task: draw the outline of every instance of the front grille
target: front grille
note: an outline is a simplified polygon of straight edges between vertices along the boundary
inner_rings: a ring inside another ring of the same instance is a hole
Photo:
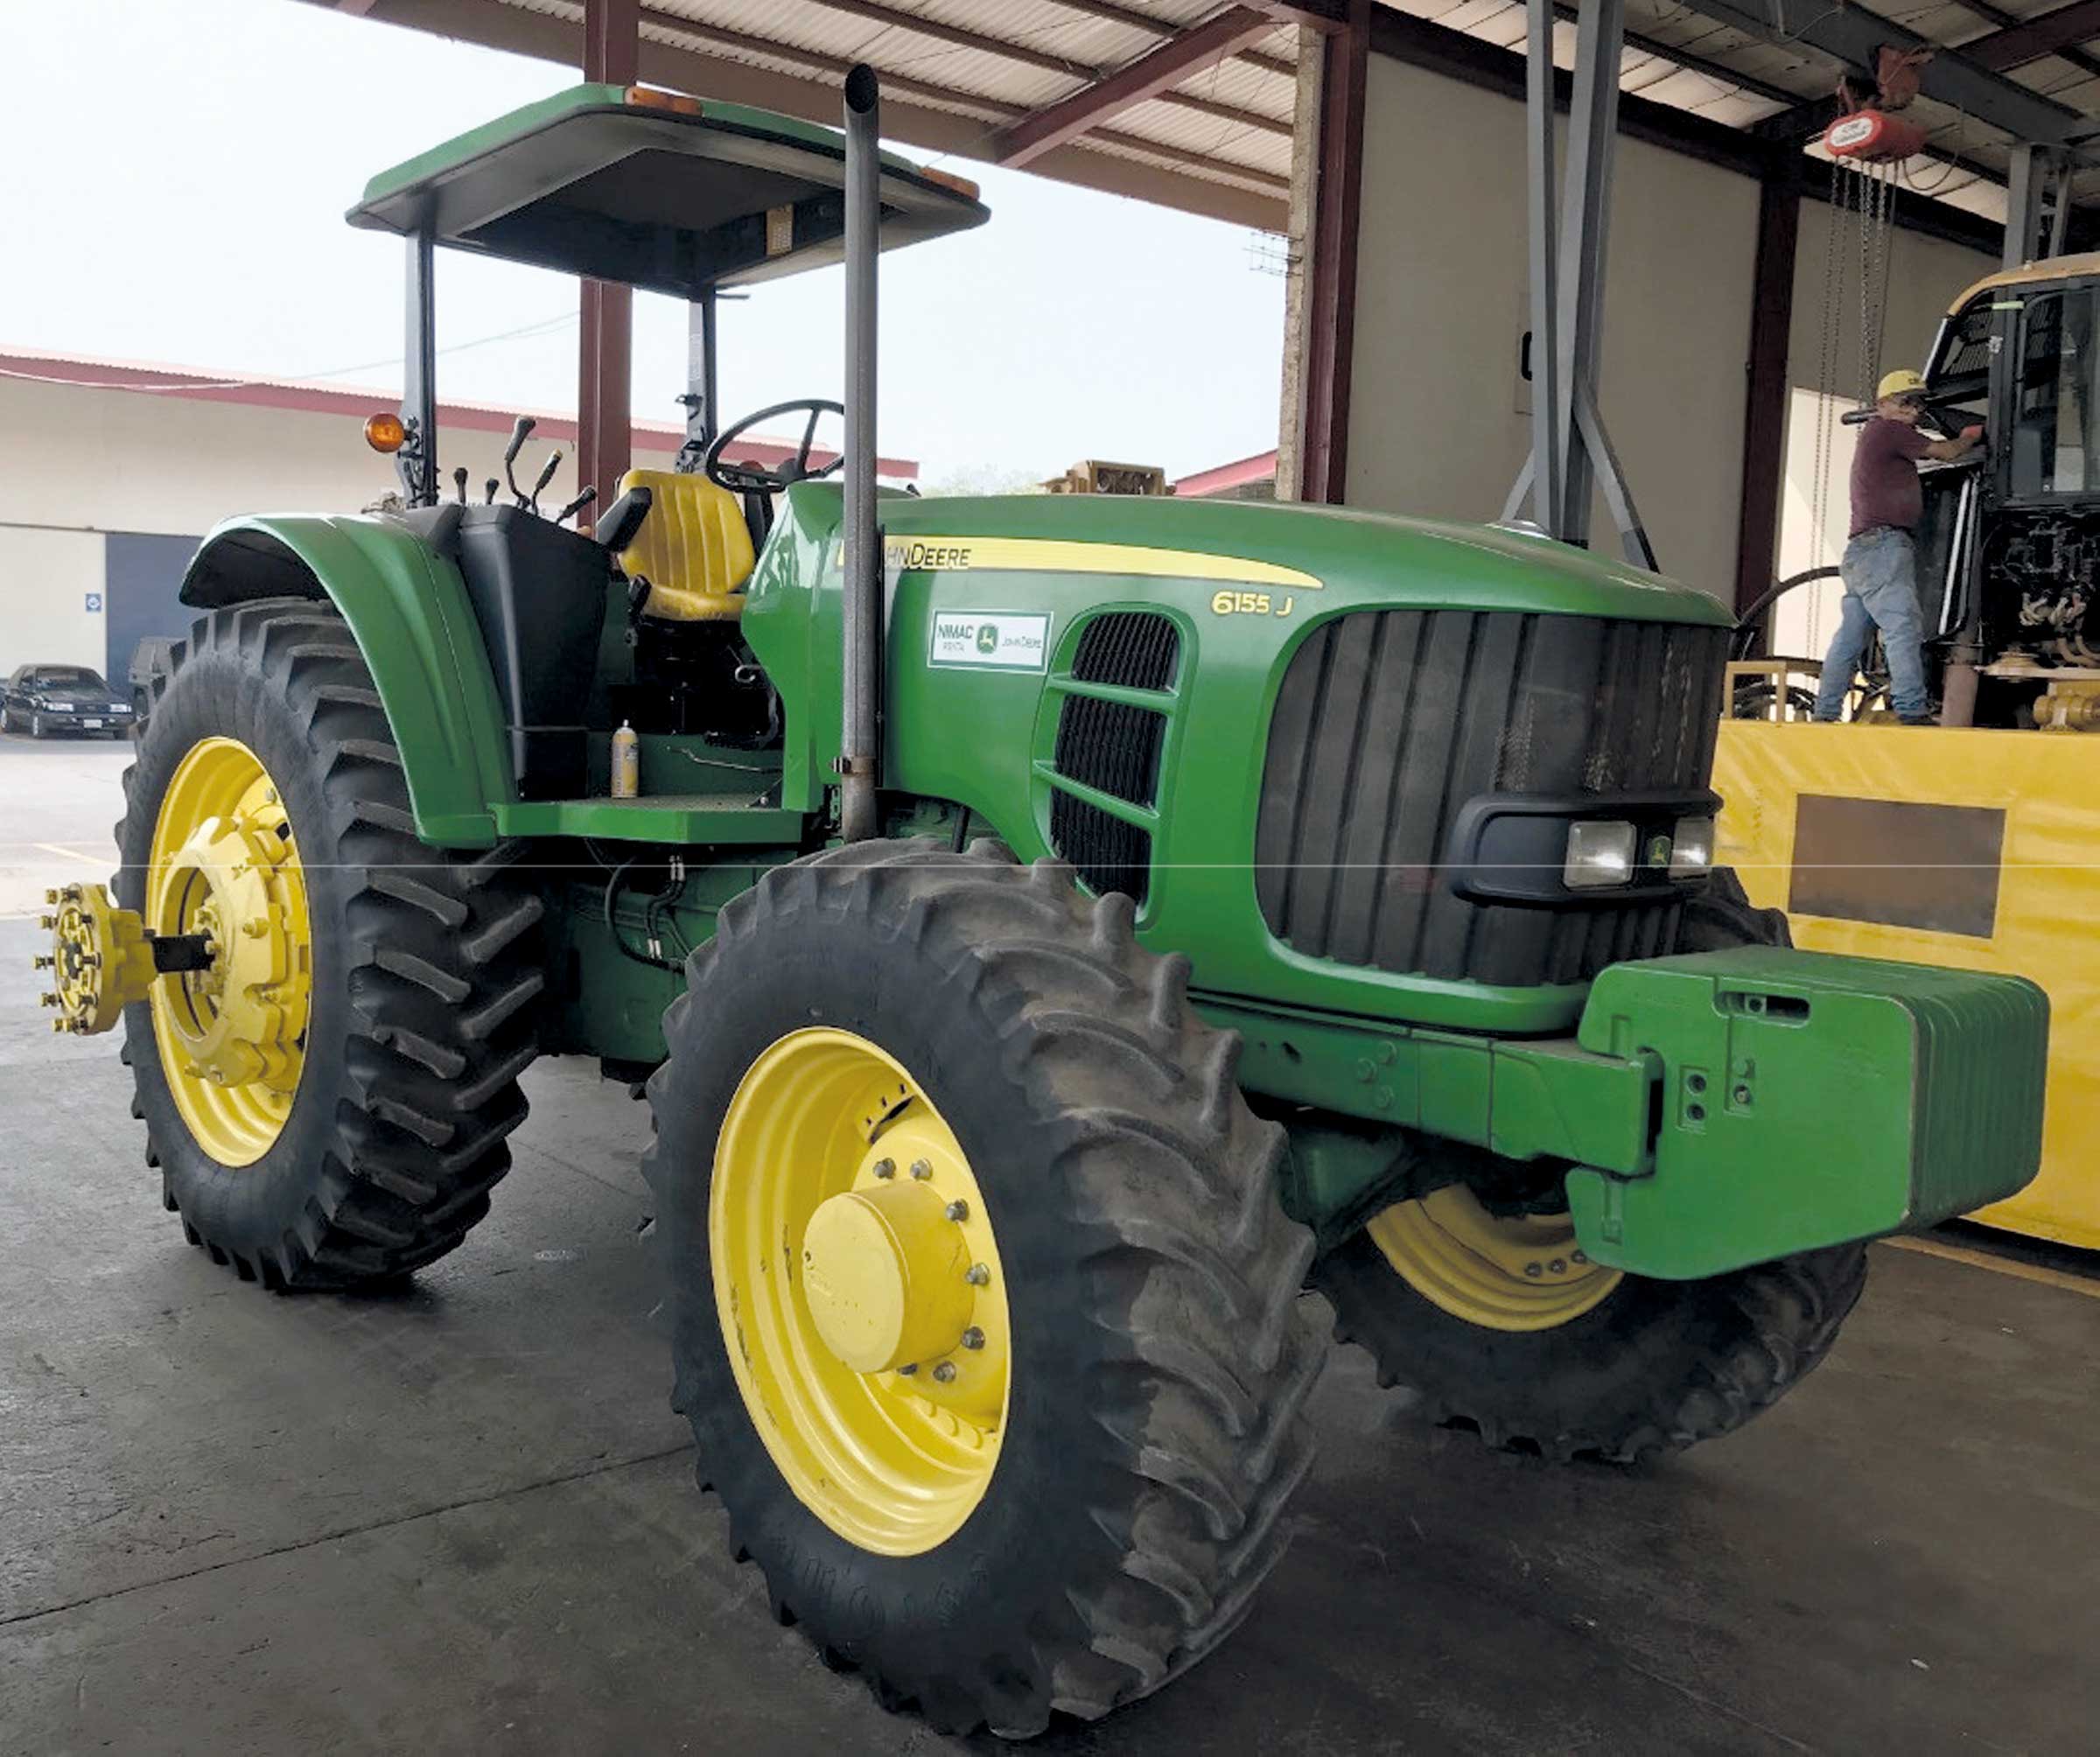
[[[1063,701],[1054,749],[1054,766],[1060,774],[1133,804],[1151,808],[1156,802],[1160,753],[1166,721],[1163,713],[1116,702],[1072,694]]]
[[[1108,612],[1095,616],[1082,628],[1073,661],[1072,674],[1077,681],[1163,691],[1172,685],[1178,665],[1180,641],[1175,625],[1165,616],[1145,612]]]
[[[1148,895],[1152,840],[1146,831],[1109,815],[1093,804],[1054,789],[1050,799],[1050,842],[1060,858],[1069,861],[1086,885],[1098,895],[1121,891],[1142,908]]]
[[[1467,800],[1488,792],[1601,793],[1696,790],[1706,785],[1718,718],[1726,635],[1723,628],[1516,612],[1397,610],[1348,613],[1320,626],[1291,660],[1272,718],[1256,831],[1257,896],[1270,932],[1306,955],[1394,971],[1514,986],[1582,981],[1612,962],[1671,949],[1681,907],[1670,902],[1564,911],[1474,904],[1454,894],[1438,865],[1454,816]]]

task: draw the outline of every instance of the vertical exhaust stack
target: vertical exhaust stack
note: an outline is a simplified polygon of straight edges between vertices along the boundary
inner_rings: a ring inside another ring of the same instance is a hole
[[[845,222],[845,427],[843,645],[844,648],[841,830],[845,842],[868,839],[877,833],[878,708],[883,620],[883,567],[876,507],[877,269],[879,217],[879,91],[876,73],[863,63],[847,75],[844,97],[846,146]]]

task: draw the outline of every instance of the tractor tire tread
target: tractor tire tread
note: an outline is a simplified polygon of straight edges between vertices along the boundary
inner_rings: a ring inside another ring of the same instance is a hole
[[[852,1661],[886,1705],[914,1705],[939,1730],[1031,1736],[1057,1711],[1092,1718],[1150,1691],[1205,1655],[1236,1625],[1290,1536],[1284,1505],[1310,1465],[1313,1442],[1304,1404],[1326,1352],[1300,1297],[1314,1242],[1279,1206],[1282,1130],[1251,1115],[1230,1083],[1237,1051],[1186,1007],[1186,960],[1156,957],[1137,945],[1128,898],[1085,896],[1065,862],[1018,865],[1003,844],[981,840],[958,856],[943,840],[849,844],[777,868],[721,912],[715,937],[688,961],[689,987],[665,1015],[669,1060],[648,1082],[661,1130],[643,1165],[662,1210],[681,1167],[671,1124],[683,1042],[707,1002],[716,970],[756,935],[808,933],[851,916],[918,943],[928,963],[995,1016],[1006,1066],[1056,1110],[1065,1132],[1052,1161],[1095,1239],[1074,1264],[1106,1339],[1088,1382],[1092,1431],[1073,1433],[1074,1468],[1096,1485],[1088,1515],[1070,1534],[1068,1578],[1017,1596],[1018,1629],[936,1652],[866,1635],[778,1555],[766,1584],[776,1616]],[[675,1404],[692,1415],[703,1484],[710,1481],[709,1424],[682,1348]],[[686,1323],[715,1323],[710,1291],[682,1289]]]
[[[333,607],[309,597],[251,600],[201,616],[151,681],[157,719],[190,668],[207,659],[276,696],[304,738],[324,822],[301,825],[303,862],[344,868],[340,980],[350,986],[341,1090],[322,1131],[298,1213],[276,1236],[257,1242],[212,1236],[210,1217],[189,1211],[184,1180],[164,1164],[164,1200],[180,1215],[190,1242],[274,1290],[344,1289],[396,1281],[456,1249],[488,1207],[489,1192],[510,1167],[508,1138],[527,1113],[518,1079],[537,1052],[529,1001],[544,988],[533,930],[544,907],[516,871],[517,846],[458,852],[417,841],[401,755],[356,640]],[[182,1128],[172,1108],[149,1093],[136,1060],[158,1054],[144,1005],[128,1018],[126,1054],[148,1122],[148,1161],[170,1159],[158,1130]],[[125,774],[127,802],[136,808],[136,762]],[[129,867],[130,899],[136,907],[138,877]],[[143,848],[150,825],[132,833]]]

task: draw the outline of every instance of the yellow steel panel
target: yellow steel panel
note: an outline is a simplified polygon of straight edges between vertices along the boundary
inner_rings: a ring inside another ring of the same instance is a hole
[[[1993,1226],[2089,1249],[2100,1249],[2100,1170],[2093,1144],[2100,1118],[2100,737],[2020,732],[1723,721],[1712,785],[1724,798],[1716,860],[1736,868],[1753,904],[1788,907],[1792,875],[1796,802],[1801,794],[2003,809],[2006,827],[1993,934],[1984,937],[1789,913],[1796,942],[1805,949],[2023,975],[2046,988],[2052,1010],[2042,1171],[2027,1189],[1972,1216]]]

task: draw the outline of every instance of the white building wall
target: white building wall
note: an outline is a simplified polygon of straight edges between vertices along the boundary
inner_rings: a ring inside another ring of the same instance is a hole
[[[104,665],[107,643],[102,612],[87,608],[91,593],[106,604],[102,532],[131,532],[195,537],[234,513],[274,511],[354,512],[398,486],[390,461],[365,444],[359,416],[0,379],[0,674],[29,662]],[[499,475],[507,434],[440,424],[439,446],[447,497],[452,467],[465,463],[471,472],[470,498],[480,500],[486,477]],[[578,492],[571,444],[563,444],[566,458],[545,499],[556,508]],[[519,475],[528,485],[553,442],[534,438],[521,456]],[[644,442],[634,452],[637,466],[668,469],[676,447]],[[385,396],[374,396],[373,410],[392,406]]]
[[[99,534],[17,526],[0,526],[0,677],[12,673],[18,665],[30,662],[73,663],[101,668],[104,662],[105,637],[101,603],[104,582],[103,542]]]
[[[1530,325],[1522,102],[1374,54],[1369,60],[1347,498],[1353,506],[1469,520],[1495,519],[1529,450],[1529,388],[1519,376],[1519,341]],[[1664,571],[1720,597],[1732,594],[1759,191],[1751,179],[1624,136],[1617,143],[1600,402]],[[1598,548],[1614,547],[1614,525],[1600,500],[1592,527]]]

